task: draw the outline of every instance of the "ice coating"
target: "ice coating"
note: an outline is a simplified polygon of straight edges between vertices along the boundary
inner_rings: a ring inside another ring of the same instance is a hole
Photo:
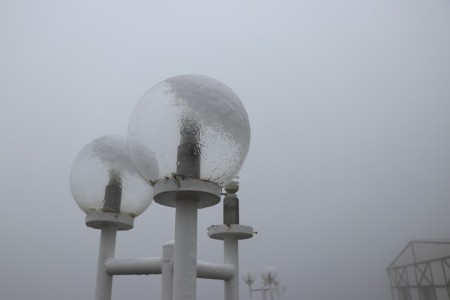
[[[116,170],[121,173],[126,172],[134,172],[134,167],[130,159],[127,149],[126,145],[126,141],[120,137],[116,136],[105,136],[99,138],[95,140],[87,146],[91,155],[97,159],[106,166],[109,170]]]
[[[135,217],[142,213],[150,204],[152,200],[153,189],[140,175],[132,163],[129,155],[125,138],[117,136],[104,136],[93,141],[85,146],[78,154],[71,168],[70,179],[71,192],[76,202],[82,210],[86,212],[93,211],[103,211],[104,207],[105,187],[110,183],[113,178],[120,183],[122,191],[120,205],[120,212]]]
[[[156,85],[141,98],[133,112],[129,122],[128,142],[131,158],[137,167],[148,162],[138,155],[138,148],[144,146],[152,151],[158,163],[159,169],[159,180],[177,174],[177,153],[180,142],[183,138],[181,133],[188,128],[197,140],[196,145],[200,158],[200,179],[212,181],[222,186],[231,181],[238,172],[242,165],[248,152],[250,139],[250,128],[247,114],[239,98],[229,87],[217,80],[201,75],[180,75],[166,80]],[[144,178],[151,182],[155,180],[146,175],[141,173]]]
[[[245,109],[241,101],[234,91],[219,81],[202,75],[181,75],[167,79],[164,83],[167,87],[167,93],[172,93],[175,103],[181,106],[184,114],[195,116],[196,120],[201,120],[204,126],[208,126],[217,127],[217,130],[223,129],[229,132],[231,137],[239,143],[248,143],[250,136],[250,130],[241,130],[249,126],[249,120]],[[231,121],[227,125],[221,121]],[[226,125],[226,129],[221,127]]]
[[[133,164],[133,165],[141,175],[144,179],[152,185],[157,181],[159,176],[159,172],[158,163],[153,152],[144,145],[140,143],[135,143],[133,148],[134,150],[134,154],[135,160],[140,162],[137,165]],[[128,160],[132,161],[131,160],[130,154],[127,147],[127,152]]]

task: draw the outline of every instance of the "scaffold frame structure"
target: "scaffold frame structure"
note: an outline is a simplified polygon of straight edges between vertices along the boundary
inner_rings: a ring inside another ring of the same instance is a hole
[[[408,243],[388,267],[386,271],[389,278],[392,296],[392,300],[450,300],[450,240],[413,240]]]

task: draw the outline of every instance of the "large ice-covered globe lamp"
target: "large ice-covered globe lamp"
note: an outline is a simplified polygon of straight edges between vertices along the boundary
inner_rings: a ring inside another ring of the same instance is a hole
[[[197,208],[203,208],[217,204],[220,200],[221,189],[237,175],[248,153],[250,140],[250,128],[247,113],[240,99],[227,85],[215,79],[201,75],[181,75],[166,79],[149,90],[139,101],[130,118],[128,133],[128,143],[131,159],[143,177],[154,186],[154,200],[163,205],[176,207],[174,285],[174,300],[185,299],[195,299],[195,280],[197,213]],[[159,173],[146,171],[147,166],[152,164],[142,152],[146,150],[151,152],[150,156],[155,158],[159,168]]]
[[[148,91],[140,100],[134,110],[130,119],[128,135],[128,142],[131,158],[134,163],[146,180],[155,185],[155,196],[161,188],[157,185],[163,185],[169,181],[177,182],[184,178],[195,179],[205,182],[211,182],[220,187],[224,186],[235,177],[242,165],[249,149],[250,137],[250,129],[248,117],[245,108],[237,95],[227,86],[219,81],[209,77],[200,75],[183,75],[170,78],[161,82]],[[151,150],[159,165],[159,174],[145,172],[145,167],[148,163],[145,155],[141,155],[141,148]],[[173,201],[156,197],[155,201],[168,205],[174,205]],[[199,207],[216,204],[212,201],[199,201]]]
[[[131,161],[128,151],[126,138],[112,135],[98,138],[89,143],[80,151],[72,165],[70,175],[70,186],[73,197],[78,205],[86,214],[86,225],[95,228],[101,228],[106,225],[115,225],[119,231],[133,228],[134,219],[147,209],[152,202],[153,190],[152,186],[146,182],[138,172]],[[157,167],[153,162],[152,167]]]

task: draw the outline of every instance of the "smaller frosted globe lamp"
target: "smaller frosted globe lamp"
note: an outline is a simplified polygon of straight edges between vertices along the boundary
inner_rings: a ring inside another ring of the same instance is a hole
[[[245,283],[251,287],[253,283],[254,283],[256,279],[256,275],[253,271],[247,270],[245,271],[244,271],[242,275],[242,279]]]
[[[70,175],[70,184],[73,197],[80,208],[87,214],[86,219],[87,226],[100,229],[106,226],[116,226],[118,230],[127,230],[133,227],[134,219],[149,207],[152,200],[153,189],[140,175],[132,163],[128,151],[126,139],[119,136],[103,136],[89,143],[80,151],[72,165]]]
[[[198,208],[208,207],[217,204],[220,200],[221,188],[233,179],[241,168],[249,149],[250,137],[250,128],[247,113],[238,96],[227,86],[219,81],[203,75],[180,75],[162,81],[147,92],[139,101],[130,118],[128,134],[128,143],[131,159],[143,177],[154,186],[154,200],[163,205],[175,207],[175,200],[196,195]],[[147,169],[155,162],[148,161],[148,157],[155,157],[160,172],[152,172]],[[149,151],[152,155],[145,155],[142,151]]]
[[[255,281],[257,276],[256,276],[255,272],[248,270],[247,270],[242,273],[242,279],[249,287],[250,298],[251,296],[252,298],[252,286]]]
[[[270,285],[274,283],[277,277],[277,272],[274,266],[266,266],[263,270],[261,275],[263,279],[265,285]]]

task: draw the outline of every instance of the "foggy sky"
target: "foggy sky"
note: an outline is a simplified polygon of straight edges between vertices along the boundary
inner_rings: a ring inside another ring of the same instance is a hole
[[[85,144],[98,137],[110,134],[126,135],[129,117],[140,96],[160,81],[179,74],[204,74],[226,83],[239,95],[249,114],[252,136],[249,154],[240,174],[241,224],[253,226],[258,233],[254,238],[240,243],[240,268],[260,271],[267,265],[276,266],[281,283],[288,285],[284,300],[390,300],[389,282],[384,270],[410,239],[450,239],[450,18],[450,0],[239,1],[103,1],[1,0],[0,5],[0,162],[2,197],[0,213],[0,300],[74,300],[94,298],[96,264],[100,232],[85,226],[83,213],[72,199],[69,186],[69,170],[77,154]],[[174,236],[174,210],[154,203],[135,222],[135,229],[118,235],[116,257],[161,256],[162,245]],[[157,276],[115,277],[112,299],[160,299],[160,280]],[[206,236],[207,226],[221,223],[221,205],[199,211],[199,260],[222,263],[222,244]],[[222,299],[223,282],[198,280],[198,299]],[[241,282],[241,300],[249,299],[247,287]]]

